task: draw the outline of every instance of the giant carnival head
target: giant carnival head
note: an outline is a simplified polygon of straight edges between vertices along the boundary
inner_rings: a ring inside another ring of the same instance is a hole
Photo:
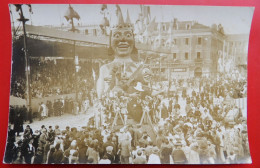
[[[116,21],[114,25],[111,25],[110,36],[109,41],[110,43],[109,54],[118,57],[124,57],[132,55],[130,54],[135,54],[137,53],[137,49],[135,47],[135,43],[133,31],[133,26],[130,21],[128,11],[127,14],[127,18],[125,22],[124,20],[121,9],[119,5],[116,5]]]

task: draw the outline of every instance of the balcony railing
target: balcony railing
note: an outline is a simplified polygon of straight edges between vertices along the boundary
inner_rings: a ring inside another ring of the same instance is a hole
[[[203,59],[201,58],[197,58],[193,60],[195,61],[193,62],[200,62],[198,63],[203,62]]]

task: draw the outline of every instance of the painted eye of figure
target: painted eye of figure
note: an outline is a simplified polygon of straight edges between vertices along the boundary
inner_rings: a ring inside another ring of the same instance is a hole
[[[132,33],[129,32],[125,34],[127,38],[128,37],[132,37]]]
[[[114,36],[115,38],[119,38],[120,36],[120,34],[119,33],[115,33]]]

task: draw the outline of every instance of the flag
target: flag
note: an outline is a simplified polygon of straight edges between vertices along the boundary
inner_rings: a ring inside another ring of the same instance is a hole
[[[80,17],[78,13],[73,9],[71,5],[69,5],[69,7],[64,16],[65,17],[67,21],[71,19],[76,18],[78,21],[80,18]]]
[[[156,25],[155,21],[156,17],[156,15],[151,22],[147,25],[147,29],[149,33],[152,33],[154,30],[154,28]]]
[[[102,4],[101,9],[101,11],[105,11],[103,10],[107,9],[107,4]]]

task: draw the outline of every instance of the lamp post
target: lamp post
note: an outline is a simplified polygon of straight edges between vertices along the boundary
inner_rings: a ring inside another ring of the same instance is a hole
[[[26,22],[30,20],[26,18],[25,18],[23,14],[22,5],[23,4],[15,4],[16,10],[18,13],[19,11],[20,18],[16,20],[22,22],[23,28],[23,32],[24,50],[25,62],[25,66],[26,84],[26,95],[27,93],[26,99],[26,103],[28,112],[31,106],[31,99],[30,82],[30,60],[29,56],[27,52],[27,39],[25,25]],[[32,12],[31,7],[31,5],[27,5],[29,6],[29,11]]]

